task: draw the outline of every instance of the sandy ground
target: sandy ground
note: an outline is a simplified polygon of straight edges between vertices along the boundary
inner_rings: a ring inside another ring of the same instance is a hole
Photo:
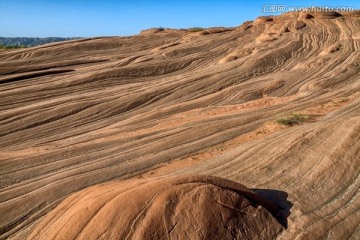
[[[346,13],[287,13],[274,18],[264,17],[235,28],[213,28],[198,32],[168,29],[162,30],[152,29],[130,37],[109,37],[77,40],[24,49],[0,52],[0,239],[31,239],[118,238],[125,235],[131,238],[183,238],[186,231],[189,238],[201,239],[214,234],[209,227],[220,229],[228,218],[216,219],[217,215],[228,216],[229,211],[216,204],[230,198],[229,206],[240,211],[244,207],[253,206],[248,213],[255,218],[242,218],[244,232],[236,223],[220,231],[224,239],[245,237],[269,239],[360,239],[360,181],[360,12]],[[216,184],[207,184],[193,195],[187,195],[189,178],[204,182],[216,175]],[[163,194],[148,209],[149,214],[137,214],[158,190]],[[169,230],[169,225],[159,225],[151,219],[160,217],[170,224],[181,223],[179,229]],[[256,195],[256,201],[238,192],[236,184]],[[170,192],[161,187],[165,184],[179,184],[184,187]],[[105,205],[104,213],[113,212],[110,218],[99,217],[95,210]],[[115,217],[128,213],[121,223],[138,227],[120,227]],[[170,199],[178,199],[183,203],[163,209]],[[151,235],[141,235],[156,225],[162,230]],[[193,225],[205,230],[199,232],[182,223],[195,221]],[[298,117],[300,121],[285,125],[280,121]],[[202,199],[210,202],[195,208],[197,199]],[[230,192],[222,183],[230,181],[234,186]],[[278,210],[272,211],[265,207],[268,201]],[[212,206],[214,211],[209,216],[203,213]],[[89,209],[85,211],[80,205],[88,201]],[[101,201],[94,201],[95,196],[107,196]],[[149,186],[148,195],[143,196],[144,186]],[[255,235],[259,228],[268,229],[259,235]],[[128,199],[138,199],[139,204],[132,204]],[[103,230],[95,229],[96,224],[101,224]],[[139,219],[145,223],[142,229],[138,223]],[[160,214],[169,210],[171,214]]]

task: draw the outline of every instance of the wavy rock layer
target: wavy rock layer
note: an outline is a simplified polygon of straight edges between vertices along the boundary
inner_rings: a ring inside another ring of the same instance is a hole
[[[241,185],[233,182],[218,178],[202,176],[201,177],[187,176],[185,177],[173,177],[160,179],[138,180],[111,183],[89,188],[73,195],[65,200],[47,216],[41,222],[33,232],[29,239],[235,239],[273,239],[283,228],[265,207],[276,214],[276,207]]]
[[[359,180],[360,166],[360,23],[359,12],[346,13],[289,13],[276,17],[260,18],[253,22],[247,22],[236,28],[215,28],[198,32],[166,29],[146,31],[139,36],[84,39],[0,53],[0,238],[25,239],[43,217],[68,196],[84,188],[112,180],[139,177],[204,173],[226,178],[246,185],[290,212],[287,229],[280,234],[280,239],[334,239],[359,238],[360,202]],[[288,196],[285,202],[282,193]]]

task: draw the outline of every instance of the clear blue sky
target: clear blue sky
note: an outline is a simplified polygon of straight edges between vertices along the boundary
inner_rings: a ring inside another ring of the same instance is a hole
[[[155,27],[185,28],[194,27],[227,26],[237,26],[247,20],[252,20],[259,16],[272,14],[262,12],[263,4],[284,4],[288,6],[352,6],[356,9],[360,9],[360,0],[344,0],[315,0],[311,1],[305,0],[300,1],[266,0],[261,1],[255,0],[170,0],[164,1],[124,0],[11,0],[0,0],[0,37],[44,37],[53,36],[64,37],[119,36],[137,34],[140,30]]]

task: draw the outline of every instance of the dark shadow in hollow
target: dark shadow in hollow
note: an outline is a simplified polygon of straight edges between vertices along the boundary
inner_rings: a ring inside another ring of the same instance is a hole
[[[278,190],[266,189],[252,189],[252,192],[253,191],[265,199],[271,202],[277,206],[278,208],[278,212],[276,216],[275,216],[280,223],[286,228],[288,227],[288,223],[287,220],[291,213],[290,209],[292,208],[293,204],[289,201],[287,200],[288,196],[286,192]]]
[[[12,76],[6,78],[0,79],[0,84],[2,84],[14,82],[22,80],[25,80],[37,77],[40,77],[54,74],[58,74],[70,72],[76,71],[72,69],[52,69],[48,70],[40,71],[28,73]]]

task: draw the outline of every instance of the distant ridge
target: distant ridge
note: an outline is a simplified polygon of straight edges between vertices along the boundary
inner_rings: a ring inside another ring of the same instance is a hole
[[[56,42],[63,41],[78,39],[82,39],[79,37],[62,38],[60,37],[48,37],[44,38],[32,37],[31,38],[27,37],[17,37],[13,38],[5,37],[0,37],[0,45],[9,46],[15,45],[34,46],[42,45],[44,44]]]

